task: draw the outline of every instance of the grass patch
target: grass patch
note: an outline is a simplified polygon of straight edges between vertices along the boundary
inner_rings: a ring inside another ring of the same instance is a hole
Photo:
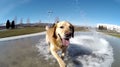
[[[120,33],[114,31],[106,30],[96,30],[99,32],[105,33],[105,34],[113,36],[120,38]]]
[[[86,27],[74,27],[75,31],[77,31],[88,32],[90,30]]]
[[[15,29],[10,29],[2,31],[0,31],[0,38],[8,37],[15,36],[28,34],[41,32],[45,31],[45,27],[43,26],[40,26],[36,27],[27,27]],[[83,32],[88,31],[88,29],[84,27],[75,27],[75,31],[85,31]]]
[[[114,36],[120,38],[120,34],[112,33],[106,33],[112,36]]]
[[[45,31],[44,27],[24,27],[26,28],[13,29],[6,30],[4,31],[0,31],[0,38],[8,37],[13,36],[15,36],[27,34],[36,33],[40,32]]]
[[[39,27],[27,27],[15,29],[9,29],[4,31],[0,31],[0,38],[8,37],[22,35],[29,34],[41,32],[45,31],[45,27],[41,26],[37,26]],[[119,37],[120,39],[120,33],[114,32],[116,31],[102,30],[98,30],[96,31],[100,32],[110,35],[117,37]],[[90,30],[86,27],[75,27],[75,31],[89,32],[88,31]]]

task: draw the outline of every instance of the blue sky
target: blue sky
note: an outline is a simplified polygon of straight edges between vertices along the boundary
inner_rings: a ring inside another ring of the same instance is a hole
[[[16,16],[17,18],[17,23],[19,23],[21,18],[22,18],[24,23],[26,23],[26,21],[29,17],[31,23],[38,22],[40,19],[43,22],[49,22],[53,23],[53,22],[55,19],[55,17],[59,17],[60,20],[67,20],[76,25],[95,25],[99,23],[113,24],[118,25],[120,26],[120,0],[0,0],[0,24],[1,24],[5,23],[7,19],[11,20],[12,21]],[[48,13],[49,11],[53,13]]]

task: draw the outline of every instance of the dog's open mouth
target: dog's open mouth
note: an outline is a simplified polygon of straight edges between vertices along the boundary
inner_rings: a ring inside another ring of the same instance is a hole
[[[70,44],[69,39],[70,38],[63,38],[62,41],[64,46],[68,46]]]
[[[62,41],[63,46],[68,46],[70,43],[69,39],[71,38],[69,37],[62,38],[59,34],[58,34],[60,38]]]

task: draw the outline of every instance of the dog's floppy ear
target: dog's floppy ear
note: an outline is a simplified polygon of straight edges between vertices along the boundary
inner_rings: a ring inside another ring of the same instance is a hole
[[[57,22],[53,24],[52,27],[54,27],[58,22],[59,24],[59,21],[55,21]]]
[[[56,39],[57,38],[56,31],[56,24],[54,23],[52,27],[53,29],[53,35],[52,36]]]
[[[72,37],[74,37],[74,27],[75,26],[71,25],[72,33]]]
[[[53,31],[53,36],[56,40],[57,37],[56,32],[56,26],[58,22],[59,24],[59,21],[58,21],[52,25]]]

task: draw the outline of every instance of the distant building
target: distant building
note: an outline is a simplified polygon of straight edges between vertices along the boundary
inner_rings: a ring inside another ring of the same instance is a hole
[[[120,33],[120,26],[116,25],[108,24],[97,24],[97,28],[99,28],[101,26],[105,27],[108,31],[109,30],[115,31]]]

